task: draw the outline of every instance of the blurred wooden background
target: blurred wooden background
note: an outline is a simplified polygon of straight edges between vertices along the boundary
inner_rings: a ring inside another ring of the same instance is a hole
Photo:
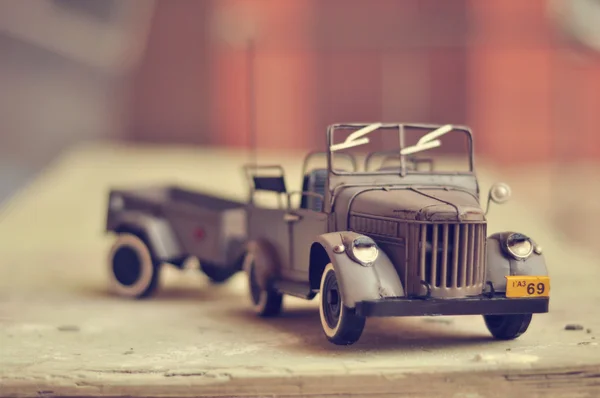
[[[409,121],[465,123],[475,128],[477,154],[502,165],[597,160],[600,155],[600,139],[595,129],[600,122],[600,32],[600,2],[596,0],[285,0],[149,0],[144,2],[105,0],[42,0],[34,2],[7,0],[0,2],[0,153],[4,172],[26,169],[69,145],[83,140],[113,138],[152,142],[244,147],[249,143],[251,115],[256,119],[259,147],[307,149],[322,146],[325,125],[341,121]],[[255,87],[255,112],[250,111],[249,89],[251,81]]]
[[[324,126],[332,122],[386,120],[465,123],[475,128],[478,153],[496,162],[526,163],[541,162],[559,158],[563,161],[599,158],[600,138],[596,131],[600,116],[600,56],[568,36],[566,26],[556,17],[568,13],[557,1],[539,0],[401,0],[308,0],[286,1],[264,0],[158,0],[144,56],[134,78],[133,111],[128,132],[135,139],[162,142],[178,142],[232,146],[249,145],[249,71],[252,67],[256,102],[256,122],[259,146],[274,148],[312,148],[323,144]],[[254,57],[249,50],[248,41],[254,41]]]

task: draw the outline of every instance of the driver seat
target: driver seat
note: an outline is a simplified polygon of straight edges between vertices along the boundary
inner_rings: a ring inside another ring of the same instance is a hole
[[[322,195],[325,195],[327,177],[327,169],[314,169],[305,175],[303,179],[302,192],[310,192]],[[322,199],[314,196],[302,195],[300,208],[309,209],[315,211],[322,211],[323,203]]]

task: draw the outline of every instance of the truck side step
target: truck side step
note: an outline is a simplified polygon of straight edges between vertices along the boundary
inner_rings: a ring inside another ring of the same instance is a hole
[[[279,280],[274,282],[274,288],[281,293],[305,299],[312,299],[315,294],[311,288],[310,283],[306,282],[298,282]]]

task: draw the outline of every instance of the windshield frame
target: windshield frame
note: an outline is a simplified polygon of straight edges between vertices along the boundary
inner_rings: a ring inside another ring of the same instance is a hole
[[[406,163],[406,157],[409,155],[400,155],[400,151],[405,148],[404,144],[405,128],[424,130],[428,133],[444,126],[444,125],[431,124],[397,123],[392,124],[381,123],[377,130],[390,130],[390,133],[395,130],[399,136],[400,145],[399,152],[401,165],[398,171],[355,171],[351,172],[338,170],[334,170],[332,165],[334,153],[332,150],[334,136],[335,130],[355,130],[367,127],[375,123],[345,123],[343,124],[333,124],[328,127],[327,132],[327,165],[329,173],[338,176],[368,176],[395,175],[404,176],[408,174],[435,175],[472,175],[475,173],[474,164],[474,153],[472,132],[468,127],[460,125],[451,125],[453,131],[460,131],[467,135],[468,147],[467,155],[469,159],[469,171],[429,171],[407,170]]]

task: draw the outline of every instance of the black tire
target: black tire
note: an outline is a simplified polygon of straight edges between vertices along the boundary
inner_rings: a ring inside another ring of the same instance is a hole
[[[483,315],[487,327],[494,338],[501,340],[511,340],[517,338],[527,330],[532,318],[532,314],[514,314],[510,315]]]
[[[110,287],[113,292],[121,296],[131,298],[143,298],[151,296],[156,290],[159,284],[160,266],[153,258],[149,248],[147,244],[143,238],[136,234],[128,233],[120,233],[112,247],[109,255],[110,281]]]
[[[270,288],[264,288],[259,285],[255,275],[255,266],[252,262],[248,271],[248,276],[250,297],[255,311],[260,317],[273,317],[279,315],[282,309],[283,296],[278,292]]]
[[[320,317],[323,330],[328,340],[337,345],[349,345],[355,343],[360,337],[363,331],[365,324],[365,317],[356,315],[353,309],[349,308],[344,304],[341,293],[338,286],[336,274],[332,264],[331,263],[326,266],[321,279],[320,292]]]
[[[226,281],[234,275],[239,269],[225,266],[221,266],[205,262],[201,262],[200,267],[212,283],[218,284],[222,283]]]

